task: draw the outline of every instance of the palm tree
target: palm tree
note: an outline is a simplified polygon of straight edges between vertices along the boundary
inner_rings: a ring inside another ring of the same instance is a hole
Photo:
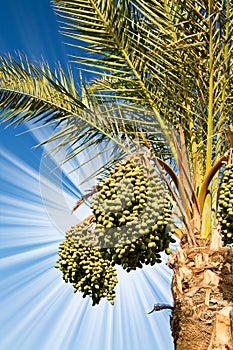
[[[58,140],[58,147],[68,147],[67,161],[96,144],[104,145],[102,152],[107,152],[106,143],[113,150],[112,156],[103,168],[95,170],[99,174],[109,174],[108,168],[113,169],[118,162],[137,152],[138,148],[147,150],[169,193],[169,204],[179,216],[174,233],[180,238],[176,251],[169,259],[168,264],[173,270],[172,290],[174,299],[171,322],[171,326],[176,349],[233,349],[233,250],[231,245],[233,233],[232,187],[233,141],[232,93],[233,73],[232,53],[233,49],[233,8],[231,0],[113,0],[52,0],[53,7],[61,22],[61,31],[69,38],[69,42],[81,56],[72,56],[72,61],[84,66],[85,70],[94,74],[95,80],[84,84],[80,79],[81,90],[78,94],[71,70],[66,74],[60,66],[53,72],[46,63],[36,66],[20,55],[16,60],[9,56],[1,57],[0,70],[0,102],[4,115],[3,120],[13,124],[31,120],[40,123],[56,125],[56,133],[44,142]],[[155,306],[155,311],[163,306]]]

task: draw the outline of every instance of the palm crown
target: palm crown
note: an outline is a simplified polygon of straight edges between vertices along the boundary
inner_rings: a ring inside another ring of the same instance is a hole
[[[69,38],[69,44],[76,49],[77,55],[71,55],[72,62],[83,65],[86,71],[94,74],[94,79],[84,85],[81,75],[80,82],[81,89],[78,93],[71,70],[66,74],[60,66],[53,72],[46,63],[38,65],[28,62],[27,58],[20,56],[14,60],[11,56],[0,57],[0,105],[3,110],[4,120],[13,124],[29,120],[39,123],[56,125],[56,133],[45,142],[59,140],[57,147],[69,147],[67,161],[95,143],[109,144],[113,152],[113,157],[106,163],[106,167],[112,167],[120,160],[137,151],[139,146],[148,148],[157,167],[162,175],[170,193],[171,203],[179,207],[184,225],[182,231],[186,233],[191,241],[195,242],[195,233],[207,238],[216,224],[216,213],[218,198],[219,177],[214,176],[225,162],[230,161],[231,154],[228,150],[233,148],[233,130],[228,128],[232,122],[232,96],[233,66],[232,62],[233,10],[230,0],[213,1],[209,0],[184,1],[152,0],[73,0],[67,1],[53,0],[53,7],[60,21],[63,34]],[[99,173],[104,172],[105,168],[100,168]]]

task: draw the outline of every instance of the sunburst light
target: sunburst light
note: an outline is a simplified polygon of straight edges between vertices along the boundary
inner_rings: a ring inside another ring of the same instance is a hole
[[[1,350],[20,349],[24,350],[39,349],[71,350],[75,349],[86,350],[112,350],[116,349],[129,350],[156,349],[160,350],[172,348],[172,340],[169,335],[169,311],[163,311],[159,313],[147,314],[155,302],[171,303],[170,284],[171,272],[164,266],[146,267],[142,270],[128,274],[118,267],[119,283],[116,289],[117,296],[114,307],[104,300],[97,306],[92,307],[89,298],[83,299],[81,293],[74,294],[71,285],[63,283],[60,271],[53,268],[56,262],[58,245],[64,238],[64,229],[74,222],[80,221],[84,215],[90,213],[85,203],[76,216],[69,214],[72,207],[81,194],[77,185],[85,176],[85,171],[79,172],[79,180],[74,172],[70,172],[75,164],[66,165],[60,170],[56,168],[60,155],[37,158],[33,151],[22,143],[20,147],[25,147],[25,152],[31,152],[31,163],[14,154],[17,145],[12,143],[11,149],[5,148],[3,143],[1,149],[1,224],[1,287],[0,291],[1,307],[1,325],[0,330]],[[39,141],[47,135],[35,130],[34,135]]]

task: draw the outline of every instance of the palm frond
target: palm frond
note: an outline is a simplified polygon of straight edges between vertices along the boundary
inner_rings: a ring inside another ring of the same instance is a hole
[[[53,73],[46,63],[36,66],[28,62],[27,58],[21,56],[17,59],[14,59],[10,56],[0,57],[0,107],[2,110],[2,121],[11,124],[17,124],[28,121],[32,121],[41,125],[52,125],[55,129],[55,133],[48,139],[41,143],[43,144],[52,141],[59,140],[58,147],[76,147],[75,150],[79,152],[90,146],[93,143],[105,140],[115,143],[126,152],[130,152],[130,147],[125,147],[116,131],[116,119],[114,119],[114,113],[106,112],[106,107],[95,106],[95,110],[91,110],[82,102],[82,98],[77,93],[71,71],[68,76],[60,67]],[[67,157],[76,156],[73,148],[71,152]]]
[[[47,64],[45,63],[37,67],[29,63],[26,57],[19,56],[18,59],[14,59],[10,56],[5,56],[0,58],[0,88],[1,92],[0,99],[0,107],[2,108],[4,117],[2,121],[7,121],[11,123],[20,123],[24,121],[31,120],[49,123],[55,122],[57,124],[61,123],[63,119],[70,115],[75,114],[75,112],[87,108],[82,103],[75,88],[73,78],[70,74],[69,78],[60,67],[52,73]]]
[[[188,148],[193,162],[197,151],[199,155],[200,172],[204,175],[208,150],[216,145],[217,152],[207,162],[213,162],[215,156],[221,154],[227,146],[224,133],[225,127],[232,119],[232,37],[233,19],[231,1],[225,0],[211,2],[206,0],[200,1],[187,1],[177,0],[169,2],[161,0],[108,0],[103,1],[95,0],[77,0],[67,1],[55,0],[54,5],[55,11],[61,19],[62,33],[71,39],[69,43],[78,49],[83,49],[86,53],[85,57],[72,56],[73,61],[92,68],[88,70],[104,77],[88,87],[92,93],[101,94],[102,101],[106,103],[117,100],[134,103],[152,109],[162,130],[166,135],[167,129],[164,124],[165,119],[178,129],[181,124],[185,134]],[[167,134],[168,142],[172,149],[171,142]]]
[[[30,121],[39,125],[50,125],[54,127],[54,133],[39,145],[55,141],[56,146],[52,150],[62,147],[66,150],[66,157],[64,161],[67,161],[88,149],[99,146],[100,152],[108,154],[107,161],[101,169],[97,169],[93,176],[107,171],[127,155],[134,152],[140,147],[144,147],[144,143],[140,136],[144,123],[140,116],[142,112],[125,105],[114,104],[108,105],[99,102],[97,98],[86,90],[85,85],[81,82],[81,95],[77,94],[71,70],[66,75],[60,66],[53,73],[46,63],[36,65],[29,63],[26,57],[20,56],[16,60],[10,56],[0,57],[0,107],[2,111],[2,121],[14,124]],[[159,148],[157,145],[157,154],[161,153],[161,142]],[[94,152],[97,158],[99,152]],[[138,119],[133,118],[138,114]]]

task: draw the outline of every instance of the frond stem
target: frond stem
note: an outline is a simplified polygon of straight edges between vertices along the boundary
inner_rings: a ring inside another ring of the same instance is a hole
[[[228,153],[225,155],[221,156],[219,160],[212,166],[206,175],[200,189],[198,197],[199,205],[201,215],[203,212],[204,204],[205,200],[208,190],[209,185],[211,181],[217,172],[218,171],[219,171],[224,162],[228,159]]]
[[[164,168],[164,169],[171,178],[176,187],[177,190],[180,195],[181,201],[186,213],[187,213],[188,218],[191,219],[190,207],[189,206],[187,202],[187,200],[182,184],[181,184],[179,179],[171,167],[165,162],[161,159],[155,156],[152,157],[156,164],[157,161],[161,167]]]
[[[212,11],[212,0],[208,0],[208,6],[209,28],[209,95],[208,110],[207,131],[207,144],[206,165],[206,175],[207,175],[211,167],[212,159],[212,148],[213,120],[213,106],[214,84],[214,80],[213,63],[214,59],[213,48],[213,31],[212,24],[213,26]]]

